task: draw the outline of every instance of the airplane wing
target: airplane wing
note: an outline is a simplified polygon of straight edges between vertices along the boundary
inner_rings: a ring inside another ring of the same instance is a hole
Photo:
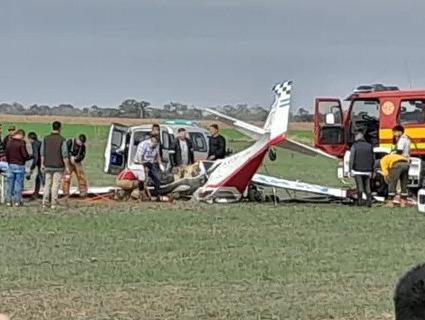
[[[310,156],[315,156],[320,155],[329,158],[329,159],[338,160],[338,158],[328,154],[325,152],[308,145],[299,142],[289,138],[286,139],[286,140],[276,145],[285,149],[289,150],[302,154]]]
[[[232,126],[234,126],[238,128],[238,130],[245,134],[249,137],[253,139],[258,140],[265,132],[265,130],[256,126],[239,120],[229,116],[221,113],[213,109],[207,108],[204,110],[218,117],[222,121]]]
[[[272,187],[276,188],[289,190],[309,193],[331,197],[336,198],[343,199],[347,198],[347,190],[342,188],[329,187],[313,184],[306,183],[299,181],[294,181],[273,177],[259,174],[255,174],[252,179],[252,183],[262,186],[267,187]]]
[[[256,126],[234,118],[221,113],[215,110],[208,108],[204,110],[220,118],[220,120],[230,125],[237,127],[239,131],[245,134],[249,137],[253,139],[258,140],[265,132],[265,130]],[[320,150],[289,138],[285,138],[287,139],[277,145],[277,146],[299,153],[310,156],[315,156],[320,155],[332,159],[336,160],[339,159],[326,153]]]

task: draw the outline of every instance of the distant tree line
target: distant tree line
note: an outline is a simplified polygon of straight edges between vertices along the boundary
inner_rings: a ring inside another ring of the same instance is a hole
[[[63,104],[51,107],[46,105],[33,105],[26,107],[18,103],[9,104],[5,103],[0,104],[0,114],[19,115],[33,115],[42,116],[47,115],[60,116],[114,118],[142,118],[181,119],[190,119],[197,120],[201,119],[212,118],[209,114],[203,111],[202,108],[197,107],[175,102],[171,102],[160,107],[155,107],[146,101],[138,101],[134,99],[127,99],[118,106],[114,108],[105,108],[94,105],[90,107],[81,108],[77,108],[69,104]],[[246,121],[264,121],[268,114],[269,110],[259,105],[250,106],[246,104],[239,104],[235,105],[229,105],[219,106],[214,109],[235,118]],[[308,122],[312,121],[312,115],[305,109],[299,108],[296,114],[290,114],[291,120],[298,122]]]

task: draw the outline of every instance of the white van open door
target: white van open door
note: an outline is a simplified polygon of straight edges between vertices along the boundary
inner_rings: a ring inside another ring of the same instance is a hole
[[[107,143],[105,150],[105,157],[104,172],[109,174],[113,174],[115,175],[122,171],[126,167],[128,147],[127,148],[129,127],[119,124],[112,124],[109,133]]]

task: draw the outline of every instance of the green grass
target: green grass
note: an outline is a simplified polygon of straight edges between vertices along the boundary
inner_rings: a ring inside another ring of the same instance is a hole
[[[13,319],[282,319],[388,319],[392,313],[392,293],[397,278],[410,267],[423,260],[425,219],[413,209],[365,209],[336,204],[261,205],[244,203],[232,205],[210,205],[180,202],[174,205],[164,204],[114,203],[98,205],[81,203],[73,203],[57,212],[44,213],[37,207],[28,207],[21,210],[0,208],[0,273],[1,277],[0,310],[14,314]],[[278,160],[274,162],[267,160],[262,170],[276,175],[313,182],[340,185],[335,176],[335,162],[321,158],[309,158],[278,150]],[[93,182],[108,181],[101,172],[104,137],[95,138],[95,128],[71,127],[63,133],[73,135],[85,128],[90,137],[89,157],[85,165]]]
[[[311,143],[313,139],[313,134],[311,130],[299,130],[297,131],[291,131],[289,134],[290,137],[296,139],[300,141],[305,142]]]
[[[228,128],[224,128],[220,130],[221,134],[228,140],[232,140],[245,141],[250,139],[245,135],[234,129]]]

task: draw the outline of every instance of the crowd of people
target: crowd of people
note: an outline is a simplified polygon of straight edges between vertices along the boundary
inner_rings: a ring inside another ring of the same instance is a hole
[[[399,203],[401,207],[406,207],[408,203],[407,201],[408,195],[408,177],[411,139],[405,134],[403,126],[397,125],[392,129],[393,135],[393,151],[385,155],[380,159],[375,159],[375,155],[372,144],[368,143],[363,134],[359,132],[355,136],[355,141],[351,148],[349,166],[350,174],[354,179],[356,184],[358,204],[362,206],[366,205],[370,207],[372,203],[371,180],[373,177],[375,181],[384,181],[380,185],[388,190],[381,192],[387,195],[385,207],[392,208],[396,205],[394,201],[399,190],[400,192],[400,199]]]
[[[72,176],[75,175],[78,183],[79,197],[86,197],[88,189],[88,180],[85,174],[83,164],[86,154],[86,136],[82,134],[75,138],[66,140],[61,134],[62,126],[61,122],[55,121],[52,125],[51,133],[40,140],[36,132],[31,132],[26,135],[25,131],[12,126],[8,127],[8,134],[2,139],[2,127],[0,123],[0,171],[6,173],[6,186],[5,200],[7,206],[19,207],[23,205],[23,189],[25,180],[34,179],[33,199],[39,198],[42,189],[42,206],[55,209],[58,203],[59,193],[61,189],[64,196],[69,196]],[[162,173],[164,172],[164,163],[162,146],[160,138],[160,128],[159,124],[153,124],[149,136],[138,144],[133,163],[142,165],[140,170],[125,169],[117,176],[117,185],[126,190],[138,190],[149,194],[149,198],[164,199],[159,194]],[[185,128],[179,128],[171,147],[170,159],[166,159],[175,170],[181,170],[194,164],[195,160],[193,144]],[[210,127],[209,149],[208,159],[212,161],[224,158],[226,154],[226,141],[219,131],[219,126],[213,123]],[[148,177],[152,181],[154,197],[151,197],[149,190],[145,186],[145,182]]]
[[[165,169],[161,142],[160,137],[160,125],[154,124],[148,137],[137,145],[137,149],[132,163],[142,165],[141,169],[132,169],[126,168],[117,176],[117,186],[126,191],[126,195],[134,194],[133,198],[145,198],[153,200],[166,201],[170,200],[170,196],[160,196],[161,176]],[[171,147],[169,162],[175,172],[183,172],[189,167],[195,163],[194,149],[193,144],[185,128],[179,128]],[[212,124],[209,128],[210,132],[208,154],[207,159],[213,161],[224,158],[226,154],[226,143],[225,139],[219,132],[219,128],[217,124]],[[145,183],[147,176],[152,181],[153,187],[152,193],[145,187]]]
[[[40,140],[35,132],[28,133],[27,138],[24,130],[9,126],[7,135],[1,140],[2,128],[0,123],[0,170],[6,173],[6,184],[7,188],[5,198],[7,206],[19,207],[23,205],[23,189],[25,179],[29,180],[34,176],[34,191],[31,197],[34,199],[39,198],[41,187],[43,188],[42,206],[55,209],[58,203],[59,190],[62,189],[64,195],[69,197],[70,189],[70,182],[73,174],[77,177],[80,197],[85,197],[87,192],[87,179],[84,173],[84,169],[82,164],[86,154],[86,149],[85,145],[87,140],[86,136],[82,134],[75,138],[66,140],[61,134],[62,126],[61,122],[55,121],[52,125],[51,133]],[[29,169],[26,167],[29,161]]]
[[[61,134],[62,124],[56,120],[52,125],[52,132],[40,140],[35,132],[30,132],[27,137],[24,130],[9,126],[7,135],[1,140],[2,127],[0,124],[0,170],[7,172],[6,205],[18,207],[22,205],[23,188],[25,179],[34,179],[34,189],[33,198],[38,198],[43,185],[42,207],[50,206],[53,210],[57,206],[60,189],[66,197],[70,194],[71,178],[74,174],[78,182],[79,195],[84,198],[87,194],[88,184],[83,165],[86,154],[86,136],[82,134],[75,138],[66,140]],[[398,204],[402,207],[407,207],[409,162],[411,141],[404,131],[402,126],[398,125],[393,128],[393,151],[376,160],[372,144],[367,141],[361,132],[357,133],[350,151],[349,168],[350,174],[356,184],[358,205],[371,207],[373,199],[371,184],[372,180],[387,189],[383,193],[387,195],[385,207],[391,208]],[[163,152],[160,137],[160,128],[159,124],[154,124],[148,137],[139,143],[133,160],[134,164],[140,164],[142,169],[132,170],[126,168],[117,176],[117,185],[128,191],[137,190],[144,193],[150,198],[154,198],[145,186],[147,178],[152,182],[154,196],[161,200],[159,193],[164,165]],[[185,128],[179,128],[172,143],[170,157],[167,161],[173,169],[183,171],[195,163],[193,144]],[[218,125],[212,124],[209,128],[210,133],[207,159],[212,161],[224,158],[226,154],[226,141],[219,131]],[[398,192],[400,196],[400,201],[394,201]],[[26,167],[30,161],[29,171]]]

